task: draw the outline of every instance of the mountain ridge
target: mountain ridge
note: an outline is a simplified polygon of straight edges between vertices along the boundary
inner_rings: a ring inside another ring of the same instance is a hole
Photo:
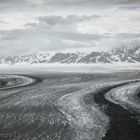
[[[129,63],[139,63],[140,61],[140,47],[135,47],[131,48],[125,47],[121,47],[123,48],[115,48],[108,52],[101,52],[93,51],[90,53],[69,52],[59,52],[53,53],[45,52],[41,52],[30,54],[21,55],[7,56],[6,57],[2,56],[0,58],[0,64],[8,64],[12,65],[17,64],[44,64],[61,63],[68,64],[72,63],[76,64],[77,63],[83,63],[87,64],[96,63],[114,63],[118,62]]]

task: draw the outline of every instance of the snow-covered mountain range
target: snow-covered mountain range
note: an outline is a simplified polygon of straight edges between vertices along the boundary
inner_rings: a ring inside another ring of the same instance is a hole
[[[131,48],[125,47],[121,47],[123,48],[116,48],[108,52],[93,52],[86,54],[86,53],[68,52],[60,52],[54,53],[44,52],[40,52],[32,54],[21,55],[7,56],[6,57],[2,56],[0,58],[0,64],[38,64],[57,63],[68,63],[66,64],[73,63],[95,63],[114,63],[119,62],[136,63],[140,62],[140,47],[135,47]]]

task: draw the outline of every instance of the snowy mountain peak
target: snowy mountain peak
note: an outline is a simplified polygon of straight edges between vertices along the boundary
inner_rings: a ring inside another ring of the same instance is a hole
[[[0,64],[38,64],[57,63],[68,63],[66,64],[75,63],[114,63],[119,62],[136,63],[140,62],[140,47],[135,47],[133,48],[118,48],[114,49],[110,52],[92,52],[88,54],[84,53],[76,52],[58,52],[54,53],[50,52],[40,52],[31,54],[21,55],[9,56],[5,57],[1,56],[0,59]]]

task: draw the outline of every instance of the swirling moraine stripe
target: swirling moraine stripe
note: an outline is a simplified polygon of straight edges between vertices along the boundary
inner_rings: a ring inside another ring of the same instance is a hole
[[[21,87],[27,86],[35,83],[39,80],[36,78],[26,76],[16,75],[3,75],[1,76],[0,77],[0,90],[4,90],[16,88]]]

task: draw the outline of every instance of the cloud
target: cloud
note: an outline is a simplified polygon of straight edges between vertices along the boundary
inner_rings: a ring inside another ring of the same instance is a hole
[[[33,10],[34,4],[32,1],[28,0],[0,0],[0,11],[3,12],[9,13],[13,12],[17,11],[15,12],[29,11],[29,13],[32,8]]]
[[[140,1],[138,0],[0,0],[0,11],[7,11],[9,10],[22,12],[21,11],[27,12],[28,11],[30,12],[36,10],[44,11],[45,10],[53,13],[52,10],[56,11],[54,12],[59,12],[58,10],[64,11],[68,11],[66,10],[73,12],[71,11],[75,10],[75,7],[79,9],[83,9],[86,12],[89,8],[91,12],[92,8],[97,8],[98,10],[98,6],[104,8],[109,8],[107,7],[117,5],[121,6],[125,5],[127,6],[132,5],[136,5],[140,4]]]
[[[21,3],[19,4],[34,4],[32,3],[37,4],[44,4],[44,3],[52,5],[72,5],[76,4],[74,5],[90,4],[126,4],[139,3],[140,1],[138,0],[132,0],[134,1],[130,0],[69,0],[71,1],[65,0],[60,0],[62,1],[54,0],[0,0],[0,4],[2,5],[3,4],[10,4],[12,5]]]
[[[54,25],[59,23],[62,24],[60,23],[64,24],[67,23],[65,24],[80,22],[87,20],[92,20],[97,18],[101,18],[100,17],[99,15],[83,16],[85,15],[82,16],[70,15],[65,18],[61,16],[55,16],[43,17],[39,17],[38,20],[42,22],[46,22],[47,24]]]
[[[20,6],[27,4],[28,4],[30,3],[26,0],[0,0],[0,7],[7,7],[11,6],[16,7],[18,5],[22,5]]]
[[[128,5],[124,6],[120,6],[119,5],[118,10],[129,10],[127,11],[132,10],[130,11],[134,10],[132,11],[140,10],[140,5]]]
[[[1,9],[0,18],[3,12],[2,22],[8,22],[8,24],[3,26],[1,24],[0,27],[4,30],[0,30],[0,55],[18,54],[41,51],[42,50],[54,51],[73,50],[80,50],[83,48],[89,50],[93,49],[98,50],[102,50],[110,48],[113,46],[120,46],[123,44],[133,42],[140,39],[140,23],[139,12],[136,3],[139,3],[139,1],[133,0],[134,1],[126,0],[75,0],[70,1],[66,0],[57,1],[59,0],[4,0],[0,0],[0,7],[7,7],[7,11],[6,15],[4,11],[5,10]],[[11,17],[11,13],[17,10],[17,12],[13,14],[11,19],[6,17]],[[99,6],[105,7],[106,9],[97,7]],[[6,30],[8,25],[10,30]],[[112,8],[107,8],[108,6],[112,6]],[[71,12],[75,14],[71,16]],[[133,10],[131,10],[133,4]],[[75,13],[75,8],[77,10]],[[95,9],[91,7],[97,8]],[[88,11],[89,13],[85,12]],[[36,11],[33,10],[36,9]]]
[[[135,38],[133,39],[140,38],[140,33],[119,33],[118,35],[117,33],[117,38],[128,39],[132,39]]]
[[[0,20],[0,23],[5,24],[6,24],[8,23],[2,20]]]
[[[60,51],[70,49],[77,49],[85,47],[86,48],[93,47],[95,41],[99,40],[105,37],[106,36],[101,35],[86,33],[84,34],[80,32],[77,29],[78,24],[83,22],[93,20],[94,18],[98,18],[100,17],[94,15],[92,16],[80,16],[82,17],[76,16],[68,16],[66,17],[58,16],[38,17],[39,22],[35,24],[27,24],[24,29],[16,29],[9,31],[1,31],[2,36],[0,36],[0,42],[1,40],[0,48],[2,51],[1,50],[0,54],[15,54],[28,52],[32,52],[44,50],[44,49],[50,51]]]
[[[102,5],[106,4],[104,5],[119,4],[126,4],[139,3],[140,1],[138,0],[132,0],[134,1],[130,0],[70,0],[72,1],[64,0],[59,1],[57,0],[42,0],[44,3],[52,5],[63,5],[67,6],[76,5],[90,5],[88,4],[92,5],[90,4],[95,5]]]

